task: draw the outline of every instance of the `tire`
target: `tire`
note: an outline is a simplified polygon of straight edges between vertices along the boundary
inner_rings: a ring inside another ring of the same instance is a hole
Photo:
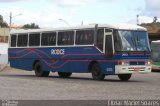
[[[35,73],[36,76],[39,77],[48,77],[50,72],[51,71],[43,71],[42,66],[40,62],[37,62],[34,67]]]
[[[101,69],[98,63],[96,63],[92,65],[91,70],[92,78],[95,80],[101,80],[99,81],[104,80],[105,76],[106,75],[102,73],[101,70]]]
[[[118,76],[121,81],[127,81],[131,78],[132,74],[119,74]]]
[[[59,77],[63,78],[67,78],[71,76],[73,74],[70,72],[58,72]]]

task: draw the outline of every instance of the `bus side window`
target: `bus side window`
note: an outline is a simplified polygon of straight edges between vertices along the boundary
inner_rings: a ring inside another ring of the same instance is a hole
[[[26,47],[28,42],[28,35],[26,34],[22,34],[24,35],[18,35],[18,39],[17,44],[18,47]]]
[[[29,46],[40,46],[40,33],[36,33],[34,34],[30,34],[29,37]]]
[[[79,30],[81,31],[76,31],[76,45],[88,45],[93,44],[94,35],[94,31],[92,30]]]
[[[56,45],[56,32],[51,32],[53,33],[42,33],[41,44],[43,46],[52,46]]]
[[[17,37],[17,35],[11,35],[11,42],[10,46],[12,47],[16,47]]]
[[[104,28],[102,29],[98,29],[97,34],[97,47],[102,51],[103,51],[103,47],[104,39]]]
[[[74,31],[68,31],[66,32],[59,32],[58,35],[58,45],[73,45],[74,43]]]

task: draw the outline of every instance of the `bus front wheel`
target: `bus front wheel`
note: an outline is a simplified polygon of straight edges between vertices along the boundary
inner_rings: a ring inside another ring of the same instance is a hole
[[[119,74],[118,76],[121,81],[128,81],[131,77],[132,74]]]
[[[73,74],[70,72],[58,72],[59,77],[63,78],[67,78],[71,76]]]
[[[101,70],[101,69],[98,63],[94,63],[96,64],[93,64],[91,68],[92,78],[95,80],[104,80],[105,76],[106,75],[102,73]]]
[[[50,72],[51,71],[43,71],[42,66],[40,62],[37,62],[34,67],[35,73],[36,76],[39,77],[48,77]]]

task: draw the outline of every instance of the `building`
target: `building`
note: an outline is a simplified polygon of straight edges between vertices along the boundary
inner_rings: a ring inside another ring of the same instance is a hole
[[[148,30],[148,31],[150,42],[153,41],[160,40],[160,27],[157,27],[152,30]]]
[[[2,70],[7,66],[8,62],[8,42],[9,32],[9,28],[0,28],[0,72]]]
[[[8,41],[9,32],[9,28],[0,28],[0,43],[7,43]]]
[[[153,24],[147,25],[148,24],[142,26],[146,28],[147,28],[150,42],[158,40],[160,40],[160,24]]]

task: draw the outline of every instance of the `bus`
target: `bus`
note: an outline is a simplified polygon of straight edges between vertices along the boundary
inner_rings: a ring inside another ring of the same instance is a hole
[[[74,73],[91,73],[93,80],[103,80],[106,75],[117,75],[121,81],[128,81],[134,73],[147,73],[151,72],[151,53],[147,31],[145,28],[136,25],[120,24],[116,25],[102,24],[94,24],[96,25],[91,25],[75,27],[58,28],[48,29],[19,30],[15,30],[10,33],[9,44],[9,50],[8,50],[10,66],[14,68],[31,71],[34,70],[36,76],[41,77],[48,77],[50,72],[58,72],[59,76],[64,78],[69,77]]]
[[[153,62],[152,63],[152,70],[155,71],[159,71],[160,73],[160,40],[156,40],[158,41],[152,41],[151,44],[151,49],[152,53],[151,51],[151,57]]]

